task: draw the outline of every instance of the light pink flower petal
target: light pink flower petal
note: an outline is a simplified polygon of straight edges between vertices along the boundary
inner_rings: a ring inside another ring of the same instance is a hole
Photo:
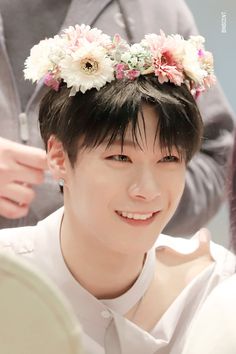
[[[59,81],[55,79],[53,75],[50,73],[49,73],[45,75],[44,80],[44,84],[47,86],[52,88],[56,91],[60,90],[59,89],[59,85],[60,85]]]

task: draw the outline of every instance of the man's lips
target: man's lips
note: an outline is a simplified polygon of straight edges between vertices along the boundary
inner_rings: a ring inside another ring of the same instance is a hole
[[[148,225],[153,222],[155,218],[160,212],[159,209],[158,211],[142,212],[130,212],[116,211],[116,213],[120,218],[123,221],[129,224],[134,225],[140,226],[143,225]]]

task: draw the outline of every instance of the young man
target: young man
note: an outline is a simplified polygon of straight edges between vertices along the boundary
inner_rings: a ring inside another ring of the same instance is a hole
[[[194,37],[187,41],[177,35],[170,36],[150,34],[139,43],[130,46],[117,35],[112,39],[98,30],[83,25],[69,28],[61,35],[41,42],[31,50],[31,56],[27,59],[25,74],[34,81],[42,79],[51,89],[42,100],[39,115],[40,130],[47,149],[49,169],[56,180],[63,182],[64,206],[34,227],[27,227],[0,231],[1,248],[23,255],[45,272],[67,296],[83,328],[85,347],[88,353],[156,353],[160,354],[181,353],[188,327],[209,293],[216,284],[233,273],[235,266],[235,257],[222,247],[209,243],[207,231],[201,230],[193,240],[174,239],[161,233],[175,211],[183,192],[187,165],[200,146],[202,133],[202,119],[193,96],[199,94],[214,81],[211,54],[203,49],[203,37]]]

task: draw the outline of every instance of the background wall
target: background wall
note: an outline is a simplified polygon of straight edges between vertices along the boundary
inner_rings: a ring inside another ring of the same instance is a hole
[[[186,2],[190,8],[194,16],[200,32],[206,39],[206,47],[213,52],[215,61],[215,72],[235,113],[236,111],[236,0],[186,0]],[[211,231],[214,240],[226,246],[229,246],[229,231],[228,208],[226,202],[216,216],[207,226]]]

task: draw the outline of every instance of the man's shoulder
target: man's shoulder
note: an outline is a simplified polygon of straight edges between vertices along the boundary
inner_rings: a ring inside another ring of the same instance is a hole
[[[26,255],[33,254],[35,248],[36,242],[40,239],[43,243],[43,239],[47,238],[50,233],[55,232],[59,227],[63,213],[64,209],[60,208],[54,212],[34,226],[27,226],[15,228],[9,228],[0,230],[0,251],[5,251],[11,253],[22,255]]]
[[[27,227],[23,227],[4,229],[0,230],[0,251],[3,252],[18,254],[23,254],[32,253],[34,248],[34,239],[36,228],[38,226],[25,226]]]

